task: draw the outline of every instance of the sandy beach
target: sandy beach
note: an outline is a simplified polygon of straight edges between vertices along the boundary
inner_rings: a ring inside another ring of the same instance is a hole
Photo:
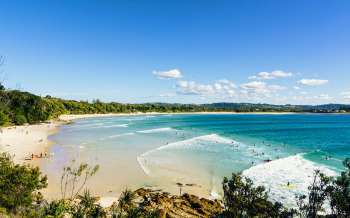
[[[99,117],[124,116],[151,115],[183,114],[292,114],[290,113],[245,113],[223,112],[199,112],[195,113],[136,113],[102,114],[92,114],[70,115],[61,115],[57,120],[35,125],[30,125],[6,127],[1,128],[0,135],[0,152],[8,152],[12,155],[14,155],[14,159],[16,163],[29,163],[38,166],[43,166],[39,163],[45,163],[45,161],[38,161],[40,158],[34,158],[34,160],[24,160],[33,154],[38,155],[47,153],[52,143],[48,138],[50,135],[54,134],[58,131],[60,126],[76,119]],[[104,206],[108,206],[117,200],[118,192],[109,193],[105,192],[100,200]],[[212,197],[208,191],[200,187],[194,186],[192,187],[185,187],[184,190],[202,197]],[[177,193],[178,187],[172,184],[163,184],[167,189],[166,191],[173,193]],[[123,181],[123,178],[118,178],[114,181]]]
[[[7,152],[14,156],[14,161],[17,163],[21,163],[25,162],[25,159],[35,155],[45,154],[51,142],[48,140],[48,136],[58,131],[58,127],[63,123],[59,121],[54,121],[56,122],[51,122],[39,124],[31,125],[18,126],[6,127],[1,128],[0,133],[0,152]]]
[[[238,112],[188,112],[170,113],[164,112],[166,113],[154,112],[150,112],[144,113],[138,112],[136,113],[118,113],[98,114],[69,114],[61,115],[58,120],[65,121],[71,121],[77,119],[89,118],[98,117],[122,116],[128,116],[149,115],[161,115],[182,114],[187,114],[191,115],[198,114],[202,115],[205,114],[257,114],[255,115],[263,114],[267,114],[271,115],[276,114],[274,115],[291,114],[296,114],[292,112]]]

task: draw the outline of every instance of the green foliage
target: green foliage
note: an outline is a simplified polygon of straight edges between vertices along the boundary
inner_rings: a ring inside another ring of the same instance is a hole
[[[5,112],[1,111],[0,112],[0,126],[5,126],[9,121],[10,120],[8,116]]]
[[[26,117],[22,114],[16,114],[14,120],[15,124],[18,125],[22,125],[26,123],[27,123],[27,121]]]
[[[331,210],[332,208],[332,212],[335,217],[350,217],[350,158],[346,158],[343,162],[344,168],[345,166],[345,171],[342,172],[340,176],[335,179],[332,184],[332,186],[328,187],[327,191],[329,195]]]
[[[81,164],[77,166],[75,165],[75,161],[73,160],[70,166],[64,167],[63,173],[61,177],[61,181],[60,184],[62,199],[66,199],[67,197],[70,199],[74,199],[78,196],[80,192],[84,187],[89,179],[96,174],[99,168],[98,164],[92,167],[85,163],[81,163]]]
[[[325,212],[324,206],[326,201],[329,205],[331,209],[331,213],[326,216],[331,217],[350,217],[350,158],[346,158],[343,163],[345,171],[341,172],[340,176],[335,178],[326,176],[318,171],[315,172],[313,183],[310,185],[309,190],[308,196],[298,196],[298,200],[299,212],[300,217],[318,217]]]
[[[128,189],[125,189],[121,194],[118,200],[118,203],[111,206],[112,217],[117,218],[134,218],[138,217],[143,218],[156,218],[161,217],[161,215],[160,210],[156,209],[150,210],[145,210],[144,205],[142,204],[138,204],[134,201],[136,201],[136,193]]]
[[[22,207],[27,207],[31,205],[33,201],[40,193],[38,193],[39,190],[47,186],[47,177],[41,175],[41,173],[37,167],[35,168],[25,165],[15,164],[9,154],[5,153],[1,153],[0,156],[0,207],[6,208],[7,210],[15,213]]]
[[[250,179],[242,177],[242,175],[233,173],[231,179],[224,178],[223,185],[224,196],[223,199],[224,207],[224,212],[219,216],[224,217],[287,217],[291,217],[293,213],[286,211],[280,203],[273,203],[268,200],[268,196],[266,192],[264,187],[260,186],[255,187]]]
[[[5,87],[0,81],[0,91],[5,91]]]
[[[329,189],[329,185],[331,181],[330,177],[325,176],[325,175],[318,170],[316,170],[314,175],[313,182],[308,188],[309,190],[308,196],[304,195],[298,197],[297,201],[299,209],[299,213],[301,217],[317,217],[317,215],[323,212],[324,212],[324,210],[323,206],[324,202],[327,197],[327,190]]]
[[[136,196],[134,192],[128,189],[125,189],[121,194],[118,200],[118,204],[113,206],[112,208],[114,208],[112,210],[115,217],[128,217],[132,214],[139,213],[142,211],[137,210],[136,205],[134,201],[135,201]]]
[[[69,211],[69,205],[63,200],[55,200],[44,206],[43,211],[43,217],[51,217],[56,218],[63,217],[65,213],[65,212]]]
[[[316,106],[273,105],[265,104],[231,103],[219,103],[198,105],[192,104],[174,104],[156,103],[134,104],[124,104],[112,102],[110,103],[104,103],[97,99],[91,103],[84,101],[65,100],[49,96],[43,97],[37,96],[27,92],[23,92],[16,90],[4,90],[0,91],[0,111],[7,115],[10,123],[15,124],[22,123],[17,121],[16,115],[20,114],[25,117],[28,123],[36,123],[45,121],[56,118],[60,115],[65,114],[89,114],[98,113],[102,114],[109,113],[158,112],[168,113],[186,112],[219,111],[242,112],[326,112],[350,111],[350,105],[340,105],[336,104]],[[24,121],[23,117],[18,121]],[[0,119],[0,126],[5,124],[2,124]]]
[[[91,195],[91,193],[86,188],[83,193],[82,195],[78,195],[77,198],[79,201],[79,203],[73,206],[71,210],[72,217],[76,218],[93,217],[106,217],[106,213],[101,206],[97,204],[97,198]]]

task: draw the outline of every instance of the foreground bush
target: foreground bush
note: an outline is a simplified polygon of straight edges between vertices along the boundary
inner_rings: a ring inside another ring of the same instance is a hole
[[[79,164],[75,166],[74,160],[71,166],[65,167],[62,177],[62,191],[62,198],[48,203],[38,191],[47,186],[47,178],[41,174],[38,168],[13,163],[12,158],[4,152],[0,156],[0,217],[53,218],[67,217],[78,218],[95,218],[113,217],[117,218],[136,217],[148,218],[155,217],[178,217],[182,215],[192,217],[225,217],[285,218],[290,217],[313,218],[321,217],[334,218],[350,218],[350,158],[344,161],[345,170],[336,178],[328,177],[318,171],[315,172],[314,181],[310,186],[308,195],[302,196],[297,196],[299,210],[290,210],[284,207],[281,203],[268,201],[268,194],[263,186],[255,186],[251,180],[233,172],[231,178],[225,178],[223,182],[223,209],[219,201],[212,201],[187,194],[180,196],[173,196],[168,193],[160,192],[144,189],[140,189],[134,192],[127,189],[122,192],[118,202],[110,208],[104,209],[97,202],[98,198],[94,197],[86,188],[81,194],[80,190],[85,186],[87,180],[97,172],[99,166],[91,167],[86,164]],[[329,204],[330,212],[325,214],[325,204]]]
[[[298,200],[299,212],[299,217],[318,217],[322,214],[326,214],[325,208],[327,203],[327,205],[331,210],[327,213],[327,217],[334,218],[350,218],[350,158],[346,158],[343,162],[344,167],[344,171],[337,177],[329,177],[323,174],[318,171],[315,172],[313,183],[309,188],[308,196],[297,196]]]
[[[0,156],[0,207],[4,208],[8,211],[15,214],[19,212],[24,208],[31,206],[34,200],[39,200],[41,197],[39,190],[47,186],[47,177],[42,175],[38,167],[34,168],[26,165],[15,164],[12,160],[11,156],[5,153],[1,153]]]
[[[224,217],[287,217],[291,217],[294,213],[293,211],[289,211],[284,208],[282,204],[277,202],[273,203],[268,200],[268,195],[263,186],[259,186],[255,187],[251,179],[243,177],[239,174],[233,173],[231,179],[224,178],[223,185],[224,196],[223,200],[224,206],[224,212],[219,216]]]

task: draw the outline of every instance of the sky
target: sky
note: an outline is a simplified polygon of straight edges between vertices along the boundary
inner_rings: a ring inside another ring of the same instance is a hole
[[[0,78],[7,88],[29,91],[42,96],[49,95],[67,99],[84,100],[98,99],[108,102],[112,101],[130,103],[156,102],[183,103],[242,102],[282,104],[305,104],[350,103],[350,1],[346,0],[226,0],[140,0],[136,1],[110,0],[30,0],[0,0],[0,54],[4,59],[4,64],[0,68]]]

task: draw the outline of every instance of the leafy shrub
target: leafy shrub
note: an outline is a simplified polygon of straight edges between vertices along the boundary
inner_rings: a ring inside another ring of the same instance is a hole
[[[16,125],[23,125],[23,124],[27,123],[27,120],[25,116],[21,114],[16,114],[15,117],[14,121]]]
[[[6,209],[11,212],[16,213],[18,209],[22,207],[26,207],[30,206],[35,198],[39,194],[38,191],[43,188],[47,187],[47,176],[42,176],[38,167],[31,167],[28,165],[23,165],[15,164],[12,160],[11,156],[6,153],[1,153],[0,156],[0,206]]]
[[[249,178],[245,178],[240,174],[233,173],[231,179],[224,178],[223,185],[224,196],[223,200],[224,206],[224,212],[219,216],[224,217],[288,217],[292,217],[294,212],[286,210],[280,202],[273,203],[268,200],[268,196],[263,186],[253,186],[253,182]]]
[[[331,209],[332,209],[332,212],[335,217],[350,217],[350,158],[346,158],[343,162],[344,168],[345,166],[345,171],[341,172],[341,175],[334,180],[333,180],[332,184],[327,190],[329,196]]]
[[[0,111],[0,126],[4,126],[5,125],[9,122],[9,118],[7,114],[6,114],[2,111]]]

